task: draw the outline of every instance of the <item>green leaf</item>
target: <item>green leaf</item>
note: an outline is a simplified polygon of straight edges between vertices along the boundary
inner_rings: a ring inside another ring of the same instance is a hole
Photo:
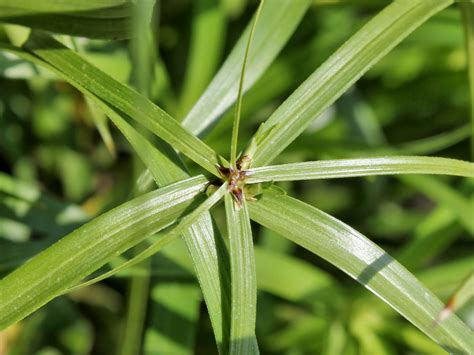
[[[195,338],[194,340],[199,317],[199,305],[201,300],[201,296],[199,288],[196,284],[188,283],[169,282],[163,283],[158,282],[151,292],[151,307],[149,316],[150,324],[145,334],[144,354],[162,354],[185,355],[193,353]]]
[[[399,0],[390,4],[370,21],[341,47],[294,92],[272,115],[261,127],[255,136],[258,147],[253,160],[253,166],[262,166],[267,164],[271,161],[291,143],[313,121],[379,60],[426,20],[439,11],[451,4],[453,0]]]
[[[107,118],[103,111],[99,110],[94,102],[89,98],[85,96],[87,106],[90,113],[93,121],[102,139],[110,154],[115,158],[116,156],[116,151],[115,144],[112,137],[109,127],[108,123]]]
[[[145,238],[171,224],[182,215],[207,184],[207,180],[201,175],[169,186],[142,196],[126,203],[106,213],[81,227],[33,258],[0,281],[0,330],[5,327],[23,318],[113,258],[138,243]]]
[[[244,92],[248,90],[265,71],[279,53],[294,31],[311,3],[309,0],[279,0],[277,1],[268,1],[263,8],[260,19],[260,25],[255,34],[252,47],[248,57],[248,66],[246,70]],[[196,104],[183,121],[183,126],[195,134],[199,134],[214,123],[236,100],[242,60],[251,27],[250,23],[225,62],[208,87]]]
[[[439,174],[469,177],[474,177],[474,163],[453,159],[433,157],[399,156],[389,156],[391,157],[353,159],[327,160],[312,162],[295,163],[272,166],[268,166],[252,169],[248,171],[247,183],[254,183],[270,181],[288,181],[350,177],[380,175],[407,174]]]
[[[452,209],[446,206],[440,206],[434,209],[417,225],[412,234],[409,241],[399,250],[396,256],[397,260],[406,267],[411,270],[417,269],[425,265],[430,261],[434,261],[436,257],[441,256],[454,241],[463,235],[464,231],[462,227],[457,223],[457,215]]]
[[[7,0],[0,0],[0,22],[16,24],[38,29],[76,36],[109,39],[120,39],[129,38],[131,33],[131,16],[133,5],[132,1],[120,0],[98,0],[88,1],[84,0],[71,2],[51,0],[38,1],[24,0],[17,1]]]
[[[461,1],[460,6],[463,17],[465,33],[467,54],[467,58],[469,78],[470,91],[471,113],[471,159],[474,159],[474,3],[471,1]]]
[[[248,204],[252,219],[266,227],[273,230],[325,259],[348,274],[370,290],[448,351],[458,353],[471,353],[474,348],[471,333],[467,326],[456,317],[451,317],[437,327],[433,327],[433,322],[443,307],[442,303],[411,274],[384,251],[358,232],[340,221],[309,205],[288,196],[267,191],[257,202]]]
[[[220,201],[224,195],[228,184],[224,184],[199,206],[193,210],[190,214],[184,217],[179,224],[161,238],[129,260],[107,272],[90,280],[86,281],[67,290],[68,292],[91,285],[114,275],[123,270],[139,263],[156,253],[169,243],[179,237],[183,233],[187,233],[187,230],[193,227],[198,229],[198,232],[206,227],[199,225],[207,222],[206,219],[199,221],[200,218],[212,207]]]
[[[464,227],[472,234],[474,234],[474,220],[472,217],[472,203],[454,189],[447,184],[438,179],[428,176],[398,176],[399,180],[423,193],[434,201],[449,208],[452,211],[456,213],[459,220]]]
[[[450,298],[446,304],[445,308],[441,311],[438,317],[437,322],[443,322],[447,318],[451,316],[454,312],[458,310],[474,299],[474,273],[471,273],[462,283]]]
[[[46,79],[51,79],[56,78],[50,72],[25,61],[9,54],[10,53],[0,53],[0,76],[7,78],[14,79],[28,79],[39,76]]]
[[[128,14],[128,9],[121,6],[133,4],[128,0],[77,0],[73,2],[68,1],[48,0],[43,0],[39,2],[32,0],[0,0],[0,8],[2,11],[0,16],[23,15],[30,15],[36,13],[66,13],[77,12],[81,13],[85,16],[108,17],[112,15],[117,16],[123,16]]]
[[[227,249],[222,237],[214,225],[210,214],[205,214],[202,219],[193,225],[184,235],[185,242],[192,258],[196,274],[202,290],[208,310],[217,344],[220,354],[227,354],[229,350],[230,321],[231,307],[230,272],[229,257]]]
[[[394,146],[395,151],[399,154],[407,154],[424,155],[433,153],[454,145],[469,137],[471,128],[469,124],[435,135],[417,140],[400,144],[399,146]]]
[[[133,147],[139,156],[150,170],[157,183],[161,185],[166,185],[184,179],[188,176],[183,166],[182,162],[173,150],[167,145],[159,140],[155,141],[156,147],[145,137],[129,124],[130,117],[118,110],[112,105],[105,102],[86,88],[78,85],[78,89],[82,91],[86,98],[99,107],[114,123],[121,131]],[[24,59],[38,65],[64,76],[64,74],[47,62],[28,53],[19,48],[14,47],[0,43],[0,47],[19,56]]]
[[[193,2],[193,16],[191,40],[185,77],[181,92],[179,109],[183,116],[186,114],[202,93],[211,80],[217,68],[224,48],[224,44],[226,29],[225,17],[223,6],[219,0],[198,0]]]
[[[149,287],[150,283],[149,268],[151,264],[151,260],[149,259],[139,264],[146,272],[141,275],[134,275],[129,281],[126,316],[123,326],[121,330],[122,334],[119,344],[120,344],[117,354],[122,355],[133,355],[140,353],[142,345],[142,336],[144,325],[148,312]],[[136,252],[142,246],[136,246],[134,251]]]
[[[337,284],[330,274],[323,271],[305,261],[289,255],[273,252],[261,247],[255,246],[257,281],[258,289],[263,290],[289,301],[313,305],[318,302],[321,303],[328,300],[334,302],[338,297],[340,292]]]
[[[169,115],[145,97],[129,87],[118,82],[108,75],[86,61],[78,55],[49,36],[34,32],[25,45],[26,49],[35,56],[40,58],[56,71],[55,72],[81,91],[88,91],[116,109],[121,111],[129,116],[210,172],[217,175],[216,164],[223,161],[211,148],[183,128]],[[31,59],[13,47],[4,46],[0,48],[12,51],[26,59]]]
[[[230,243],[230,251],[232,290],[231,315],[230,354],[258,354],[258,347],[255,335],[256,309],[256,276],[252,234],[248,212],[246,203],[244,198],[241,208],[237,207],[232,195],[228,193],[225,197],[226,218]]]
[[[220,240],[220,236],[214,233],[211,219],[209,215],[204,215],[201,220],[183,234],[192,256],[210,315],[219,349],[221,353],[226,353],[228,346],[228,338],[225,334],[228,326],[227,315],[222,310],[230,309],[230,303],[228,287],[229,280],[228,269],[223,261],[227,259],[225,247]],[[72,82],[86,95],[92,98],[117,125],[130,141],[145,163],[153,172],[154,177],[159,184],[165,185],[177,180],[186,175],[185,171],[176,155],[169,146],[163,144],[158,151],[153,145],[130,126],[123,118],[120,111],[103,102],[88,90],[77,83]],[[36,57],[19,49],[6,45],[2,47],[25,59],[47,67],[61,75],[65,75],[62,72]],[[156,250],[150,256],[166,244],[162,240],[162,246],[156,245]]]
[[[443,150],[456,144],[470,137],[471,126],[468,124],[455,129],[431,136],[390,146],[386,145],[367,147],[367,144],[349,144],[345,142],[343,144],[337,140],[330,142],[316,142],[313,137],[303,135],[298,138],[298,150],[309,155],[314,155],[314,152],[324,152],[325,156],[341,158],[357,158],[361,156],[368,157],[372,157],[404,155],[428,155]]]
[[[34,231],[55,238],[62,236],[87,221],[90,217],[77,205],[62,202],[55,198],[47,195],[31,184],[19,180],[6,174],[0,173],[0,208],[1,216],[11,219],[26,225]],[[6,256],[2,251],[0,261]],[[21,249],[21,245],[18,245],[17,251]]]
[[[118,112],[96,97],[88,95],[113,122],[126,138],[132,146],[136,153],[147,167],[151,173],[154,179],[159,186],[164,186],[188,177],[187,173],[180,158],[175,153],[168,144],[159,140],[155,140],[155,144],[151,143],[145,136],[140,133],[130,124]]]
[[[223,354],[228,353],[228,333],[230,326],[229,321],[230,311],[229,268],[227,264],[228,256],[220,235],[214,231],[212,220],[210,214],[206,212],[221,199],[227,188],[227,184],[223,184],[214,194],[187,216],[171,231],[133,258],[113,269],[99,276],[66,290],[67,292],[90,285],[107,278],[138,263],[155,254],[182,234],[192,257],[195,269],[209,312],[219,350]]]
[[[157,61],[156,44],[158,40],[156,34],[159,23],[159,18],[154,14],[156,0],[141,0],[137,2],[133,12],[133,37],[129,44],[129,53],[131,58],[132,68],[132,74],[130,80],[134,88],[140,93],[150,98],[151,89],[154,79],[154,66]]]

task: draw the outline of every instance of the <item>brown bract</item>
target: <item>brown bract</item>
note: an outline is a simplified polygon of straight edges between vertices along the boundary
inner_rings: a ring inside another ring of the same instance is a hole
[[[242,202],[244,197],[243,188],[245,184],[245,178],[248,174],[245,169],[250,161],[250,159],[245,155],[236,161],[236,165],[235,169],[231,163],[228,168],[217,164],[217,168],[223,180],[228,183],[228,190],[232,195],[236,203],[239,208],[242,206]]]

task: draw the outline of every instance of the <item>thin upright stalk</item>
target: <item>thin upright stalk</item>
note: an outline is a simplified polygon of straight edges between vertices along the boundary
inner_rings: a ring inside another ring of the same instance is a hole
[[[468,1],[464,2],[460,2],[460,6],[463,17],[465,33],[466,48],[467,54],[467,67],[469,75],[470,94],[471,100],[471,159],[474,160],[474,4]]]
[[[238,134],[240,121],[242,101],[242,97],[244,80],[247,60],[250,47],[255,30],[262,8],[264,4],[265,0],[261,0],[255,16],[255,19],[252,26],[249,36],[243,60],[241,73],[238,92],[235,114],[234,118],[232,131],[231,150],[231,156],[230,161],[231,165],[235,167],[236,165],[237,146],[238,140]]]

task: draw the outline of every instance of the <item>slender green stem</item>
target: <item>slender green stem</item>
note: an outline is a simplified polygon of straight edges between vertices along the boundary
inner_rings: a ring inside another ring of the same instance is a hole
[[[130,280],[128,300],[127,301],[127,312],[122,331],[121,345],[117,355],[128,355],[140,353],[142,345],[142,339],[147,311],[149,293],[150,277],[151,259],[141,261],[141,265],[144,269],[145,273],[140,275],[133,275]],[[139,248],[135,251],[139,253]]]
[[[467,67],[469,75],[470,92],[471,102],[471,159],[474,159],[474,3],[468,1],[464,2],[460,2],[460,6],[463,17],[464,22],[465,36],[467,56]]]
[[[246,66],[249,50],[258,20],[265,0],[261,0],[260,4],[257,10],[255,18],[249,36],[242,65],[242,69],[240,79],[237,100],[235,114],[232,131],[231,150],[231,156],[230,160],[231,164],[235,167],[236,163],[236,155],[238,139],[238,133],[240,121],[242,101],[243,88],[245,73]]]

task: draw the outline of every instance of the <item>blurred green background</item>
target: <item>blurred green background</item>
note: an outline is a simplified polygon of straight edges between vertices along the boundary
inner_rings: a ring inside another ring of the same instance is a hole
[[[53,75],[1,52],[0,57],[0,255],[0,275],[5,275],[32,255],[91,218],[129,199],[135,183],[134,174],[142,169],[125,139],[111,125],[109,134],[102,114],[90,109],[80,93]],[[455,5],[433,17],[380,62],[325,113],[278,158],[278,163],[327,159],[402,154],[443,156],[470,161],[470,103],[463,29],[460,10]],[[258,293],[257,334],[262,354],[436,354],[445,352],[363,287],[331,265],[268,230],[255,227]],[[462,216],[474,212],[474,181],[455,177],[405,176],[362,178],[280,184],[291,194],[337,217],[369,237],[409,269],[444,301],[474,268],[472,235]],[[155,49],[159,60],[144,69],[133,56],[138,42],[77,39],[74,45],[92,62],[117,79],[140,87],[141,80],[149,80],[151,99],[177,119],[182,119],[199,97],[243,31],[258,4],[249,0],[163,0],[151,18],[156,38],[145,43]],[[122,329],[126,312],[128,276],[140,274],[139,267],[121,275],[53,301],[23,321],[5,331],[0,339],[10,354],[120,354]],[[302,81],[371,17],[381,10],[387,1],[316,1],[280,55],[254,87],[244,96],[240,138],[245,143],[261,124]],[[171,342],[184,353],[212,354],[217,352],[210,323],[184,246],[177,242],[153,258],[150,296],[144,332],[144,354],[155,354],[155,343]],[[229,113],[203,139],[223,156],[229,156],[232,117]],[[474,303],[469,303],[457,313],[474,328]],[[21,27],[2,26],[0,37],[14,39],[22,36]],[[190,287],[186,299],[170,298],[176,285]],[[213,26],[204,41],[205,47],[198,47],[200,26]],[[40,202],[28,203],[28,196],[41,190]],[[223,213],[216,211],[218,227],[225,232]],[[193,67],[196,56],[206,58],[204,67]]]

